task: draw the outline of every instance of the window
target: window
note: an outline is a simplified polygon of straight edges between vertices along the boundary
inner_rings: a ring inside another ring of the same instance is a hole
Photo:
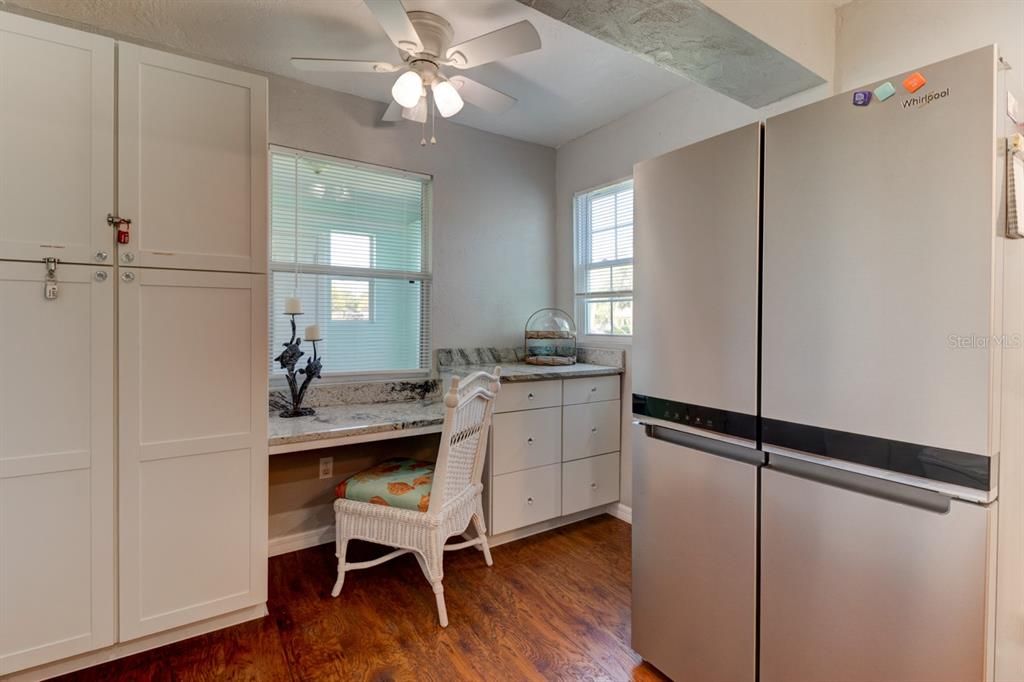
[[[284,373],[274,359],[291,335],[289,318],[283,314],[285,299],[296,294],[302,301],[305,314],[297,319],[300,337],[305,325],[319,323],[324,341],[317,343],[325,374],[376,374],[424,372],[429,368],[429,297],[430,293],[429,246],[430,177],[367,165],[330,157],[275,147],[271,149],[271,321],[269,358],[272,374]]]
[[[583,334],[593,335],[631,336],[633,327],[633,180],[629,180],[577,194],[574,199],[575,245],[575,287],[577,320],[582,320]]]

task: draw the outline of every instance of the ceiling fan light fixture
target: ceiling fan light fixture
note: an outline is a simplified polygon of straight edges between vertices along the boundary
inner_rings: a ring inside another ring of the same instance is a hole
[[[449,80],[437,80],[431,85],[434,98],[438,111],[444,118],[448,118],[458,113],[463,107],[464,103],[462,98]]]
[[[400,76],[395,82],[392,88],[392,96],[403,108],[414,108],[420,99],[423,88],[423,81],[420,75],[414,71],[408,71]]]
[[[428,110],[427,105],[427,98],[424,94],[413,108],[403,108],[401,114],[402,118],[422,123],[426,122]]]

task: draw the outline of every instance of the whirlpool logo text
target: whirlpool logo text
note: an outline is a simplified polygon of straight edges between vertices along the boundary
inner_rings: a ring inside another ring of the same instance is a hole
[[[934,101],[947,97],[950,93],[950,88],[939,91],[932,92],[919,96],[910,97],[902,101],[902,105],[904,109],[911,108],[917,108],[922,107]]]

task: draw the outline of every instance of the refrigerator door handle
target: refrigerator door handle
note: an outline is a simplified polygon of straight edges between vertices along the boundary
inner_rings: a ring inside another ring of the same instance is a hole
[[[755,449],[664,427],[641,422],[644,427],[646,436],[654,439],[681,446],[723,458],[754,465],[763,465],[765,460],[764,453]]]
[[[767,468],[783,473],[835,487],[920,509],[940,514],[949,513],[951,497],[937,492],[858,473],[852,472],[783,455],[771,454]]]

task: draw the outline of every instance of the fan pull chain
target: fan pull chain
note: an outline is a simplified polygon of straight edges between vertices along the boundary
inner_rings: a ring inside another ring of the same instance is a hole
[[[435,134],[436,122],[436,99],[432,97],[431,100],[432,104],[431,119],[431,123],[432,135],[430,141],[432,145],[437,143]]]
[[[425,117],[421,125],[421,138],[420,145],[425,147],[427,143],[425,137],[426,121]]]

